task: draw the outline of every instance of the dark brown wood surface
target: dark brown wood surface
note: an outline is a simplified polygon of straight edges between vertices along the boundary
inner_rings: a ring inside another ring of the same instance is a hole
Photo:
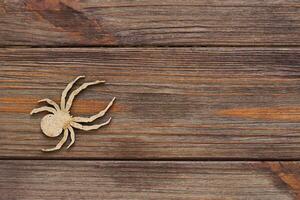
[[[0,0],[0,200],[37,199],[111,199],[222,200],[300,200],[300,28],[300,1],[294,0],[140,0]],[[70,149],[44,154],[40,149],[54,147],[61,138],[46,138],[40,130],[40,120],[46,113],[29,116],[30,111],[39,106],[38,99],[50,98],[58,102],[65,85],[79,75],[86,75],[86,80],[81,80],[76,87],[84,82],[105,79],[108,83],[88,88],[77,97],[71,111],[74,116],[90,116],[103,109],[113,97],[117,97],[117,101],[107,115],[94,123],[99,123],[112,116],[112,124],[97,130],[87,132],[76,130],[76,144]]]
[[[238,200],[243,199],[260,200],[264,199],[271,200],[294,200],[300,198],[300,188],[299,184],[300,174],[300,162],[294,162],[221,162],[130,162],[102,161],[33,161],[0,161],[0,191],[1,195],[0,199],[18,199],[31,200],[42,199],[46,200],[55,199],[129,199],[134,200],[147,199],[158,199],[173,200],[177,199],[192,200],[216,200],[231,199]]]
[[[169,0],[165,1],[153,0],[146,0],[140,1],[134,0],[92,0],[80,1],[58,0],[1,0],[0,5],[0,46],[7,46],[17,45],[38,46],[121,46],[142,46],[146,45],[171,46],[186,45],[225,46],[268,46],[279,45],[300,46],[300,2],[296,0],[267,0],[263,1],[257,0],[219,0],[215,1],[205,0]]]
[[[273,159],[300,159],[300,101],[300,67],[300,48],[137,48],[85,48],[77,49],[72,48],[54,49],[41,49],[0,49],[1,74],[0,83],[1,90],[0,97],[0,156],[4,158],[65,158],[148,159],[254,159],[258,160]],[[76,116],[87,116],[95,114],[105,106],[114,95],[118,100],[105,119],[112,115],[113,121],[109,126],[90,132],[77,131],[77,141],[72,149],[48,154],[42,153],[39,149],[54,146],[60,138],[52,139],[43,136],[40,130],[40,120],[45,113],[34,116],[28,115],[31,110],[39,106],[37,100],[48,97],[58,102],[65,85],[79,75],[87,75],[86,81],[106,79],[107,85],[91,87],[79,95],[73,106],[72,114]]]

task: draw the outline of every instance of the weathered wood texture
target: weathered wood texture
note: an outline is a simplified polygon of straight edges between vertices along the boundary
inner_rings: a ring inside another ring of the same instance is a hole
[[[177,199],[194,200],[214,200],[219,199],[250,200],[298,200],[300,197],[300,162],[268,162],[264,163],[256,162],[224,162],[220,163],[216,162],[138,162],[70,161],[0,161],[0,199],[6,200],[17,199],[31,200],[38,199],[116,199],[129,199],[134,200],[147,199],[158,199],[173,200]]]
[[[0,45],[18,45],[43,46],[47,45],[60,46],[103,45],[166,45],[170,46],[179,45],[210,45],[214,46],[221,45],[251,45],[255,46],[274,45],[300,45],[300,2],[296,0],[267,0],[263,1],[257,0],[219,0],[215,1],[203,0],[145,0],[141,1],[131,0],[92,0],[80,1],[58,0],[1,0],[0,5]]]
[[[0,49],[0,157],[53,158],[69,158],[150,159],[154,158],[187,159],[300,159],[300,101],[300,49],[296,48],[147,48],[116,48],[78,49],[74,48],[50,49]],[[89,116],[104,108],[114,95],[118,99],[105,119],[112,115],[113,121],[109,126],[90,132],[77,131],[77,142],[71,150],[47,154],[40,152],[40,148],[48,148],[53,146],[60,140],[45,138],[40,131],[40,120],[45,113],[30,117],[29,112],[38,105],[37,100],[47,97],[59,102],[60,95],[67,83],[78,75],[87,75],[86,81],[106,79],[108,84],[91,87],[78,96],[71,113],[76,116]]]

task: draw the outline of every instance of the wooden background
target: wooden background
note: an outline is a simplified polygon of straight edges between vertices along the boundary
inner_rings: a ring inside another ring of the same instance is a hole
[[[0,0],[0,199],[126,199],[245,200],[296,200],[300,199],[300,21],[300,2],[296,0],[252,0],[168,0],[164,1],[150,0]],[[76,131],[76,144],[70,149],[52,153],[43,153],[39,149],[53,147],[61,138],[49,139],[40,132],[40,120],[44,113],[30,117],[29,112],[38,105],[37,100],[48,97],[58,102],[65,85],[79,75],[86,75],[85,81],[106,79],[107,85],[90,87],[78,96],[71,111],[75,116],[89,116],[104,108],[113,96],[118,97],[115,105],[100,122],[111,116],[113,120],[109,126],[90,132]]]

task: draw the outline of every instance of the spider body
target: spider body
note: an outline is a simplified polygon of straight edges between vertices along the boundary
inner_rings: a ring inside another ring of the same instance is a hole
[[[62,93],[60,107],[53,101],[49,99],[43,99],[38,102],[46,102],[52,106],[52,107],[45,106],[38,108],[32,110],[30,114],[39,113],[37,112],[47,111],[51,113],[43,117],[41,121],[41,129],[44,134],[49,137],[55,137],[59,136],[62,132],[64,133],[63,137],[59,143],[54,148],[46,149],[42,149],[42,151],[52,151],[59,150],[66,141],[70,133],[71,142],[67,148],[69,148],[75,141],[75,133],[73,128],[81,129],[86,131],[100,128],[101,127],[110,123],[111,118],[105,122],[101,124],[89,126],[85,126],[80,124],[81,123],[91,122],[100,117],[104,116],[105,114],[112,105],[115,99],[113,98],[106,108],[95,115],[87,118],[83,117],[74,117],[70,115],[70,110],[73,101],[76,95],[81,91],[89,86],[101,83],[105,83],[105,81],[98,81],[87,83],[85,83],[77,89],[71,93],[67,102],[65,100],[66,96],[68,92],[76,81],[81,78],[84,78],[84,76],[78,76],[74,81],[70,82]]]
[[[70,126],[70,122],[73,120],[71,115],[69,113],[62,111],[58,111],[53,114],[49,114],[43,117],[41,121],[41,129],[44,134],[49,137],[56,137],[60,135],[63,129],[65,129],[69,127]]]

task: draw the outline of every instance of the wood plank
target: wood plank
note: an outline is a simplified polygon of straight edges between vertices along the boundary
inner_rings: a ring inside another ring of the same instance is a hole
[[[177,199],[194,200],[214,200],[218,199],[253,200],[295,200],[300,198],[300,162],[267,162],[265,163],[257,162],[150,162],[82,161],[53,161],[0,161],[0,185],[1,199],[28,199],[32,200],[37,199],[104,199],[130,199],[134,200],[143,199],[160,199],[173,200]]]
[[[300,45],[300,2],[296,0],[268,0],[262,1],[256,0],[252,1],[244,0],[219,0],[215,1],[205,0],[145,0],[141,1],[131,0],[90,0],[80,1],[58,0],[6,0],[0,2],[0,45],[5,46],[18,45],[41,46],[85,46],[89,45],[102,46],[148,45],[171,46],[187,45],[226,46],[240,46],[245,45],[254,46],[289,45]]]
[[[160,159],[300,159],[300,154],[300,101],[300,48],[134,48],[98,48],[94,49],[78,48],[35,49],[0,49],[0,157],[51,158]],[[104,86],[93,86],[79,95],[72,108],[72,114],[76,116],[91,116],[104,107],[113,96],[117,96],[117,102],[104,119],[112,115],[113,121],[109,126],[90,132],[76,131],[77,142],[71,150],[45,154],[39,149],[54,147],[60,138],[49,139],[40,132],[40,121],[45,113],[30,117],[29,112],[38,106],[37,100],[48,97],[58,102],[62,91],[68,82],[80,75],[87,75],[86,82],[105,78],[108,83]]]

